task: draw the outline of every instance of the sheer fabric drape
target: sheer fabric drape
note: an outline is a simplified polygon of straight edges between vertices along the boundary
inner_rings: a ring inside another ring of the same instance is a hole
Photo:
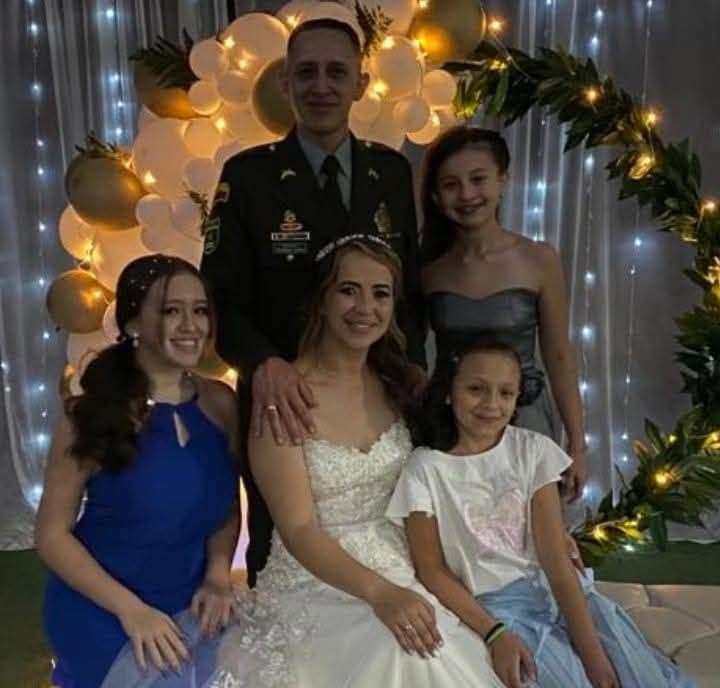
[[[56,384],[64,362],[64,334],[54,332],[44,313],[45,281],[72,265],[57,241],[56,222],[65,202],[61,174],[89,129],[127,146],[132,141],[137,113],[127,56],[159,34],[176,41],[184,27],[196,38],[209,36],[228,22],[226,0],[118,0],[113,3],[88,0],[11,1],[0,7],[5,34],[0,49],[0,94],[5,107],[0,110],[0,263],[0,343],[2,412],[0,416],[0,548],[17,548],[31,545],[32,502],[37,499],[49,434],[59,412]],[[584,398],[592,479],[587,500],[592,503],[617,480],[614,465],[629,473],[633,466],[631,439],[641,437],[644,417],[650,417],[667,430],[688,405],[674,357],[675,317],[690,306],[698,295],[680,272],[692,259],[692,250],[674,236],[658,232],[634,201],[617,202],[618,184],[607,182],[603,167],[613,152],[576,150],[563,156],[563,126],[536,111],[506,131],[513,155],[512,182],[502,210],[506,225],[529,236],[544,237],[560,250],[570,291],[571,333],[578,350],[582,379],[588,384]],[[713,0],[627,0],[623,2],[572,0],[495,0],[485,3],[489,12],[507,19],[502,41],[531,53],[540,46],[559,47],[595,58],[602,73],[611,74],[620,86],[660,110],[663,137],[672,142],[688,137],[703,162],[705,191],[710,195],[720,187],[720,98],[715,83],[720,61],[720,4]],[[235,0],[237,12],[276,10],[284,3],[273,0]],[[720,519],[715,514],[711,534],[674,529],[675,535],[720,536]],[[36,60],[32,54],[31,15],[38,27]],[[406,151],[416,167],[423,151],[407,145]],[[31,91],[34,79],[42,85],[39,96]],[[476,122],[497,126],[479,115]]]

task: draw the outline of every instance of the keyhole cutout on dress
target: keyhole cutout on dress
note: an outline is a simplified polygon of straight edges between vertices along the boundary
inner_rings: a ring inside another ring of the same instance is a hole
[[[179,445],[184,448],[188,444],[190,437],[189,431],[181,418],[176,411],[174,414],[173,412],[173,417],[176,433],[176,437]]]

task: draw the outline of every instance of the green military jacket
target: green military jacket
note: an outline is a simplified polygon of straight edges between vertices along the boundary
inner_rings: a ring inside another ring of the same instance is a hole
[[[424,366],[424,331],[419,273],[417,226],[410,165],[403,155],[381,144],[360,141],[352,137],[352,180],[349,226],[340,229],[324,218],[322,191],[293,131],[284,140],[244,151],[230,159],[224,167],[210,215],[205,225],[205,243],[201,269],[210,284],[218,316],[217,349],[223,360],[249,374],[270,355],[294,360],[304,325],[303,310],[313,282],[314,256],[327,243],[349,233],[377,234],[391,244],[404,264],[403,302],[400,306],[399,321],[408,341],[409,360]]]

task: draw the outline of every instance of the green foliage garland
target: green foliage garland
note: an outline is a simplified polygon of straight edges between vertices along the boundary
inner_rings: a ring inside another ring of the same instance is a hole
[[[455,105],[457,115],[469,119],[481,105],[508,125],[525,115],[536,104],[568,124],[565,152],[582,144],[587,148],[610,145],[620,147],[619,155],[607,165],[609,179],[620,179],[620,199],[635,197],[641,206],[649,206],[652,217],[664,231],[674,232],[684,241],[695,245],[696,254],[692,267],[683,272],[702,289],[702,303],[677,319],[681,349],[675,358],[683,367],[684,391],[691,395],[692,408],[678,420],[672,433],[664,433],[651,421],[645,420],[646,441],[633,443],[639,470],[628,484],[618,469],[622,485],[619,494],[604,496],[595,515],[588,511],[586,521],[573,532],[587,562],[594,564],[622,545],[630,549],[649,535],[661,550],[667,543],[666,521],[702,526],[701,514],[720,497],[720,215],[716,202],[700,198],[701,165],[687,142],[665,145],[655,130],[656,116],[607,77],[602,78],[592,60],[581,60],[562,50],[539,49],[538,57],[484,41],[466,61],[446,64],[445,68],[457,75],[459,84]]]

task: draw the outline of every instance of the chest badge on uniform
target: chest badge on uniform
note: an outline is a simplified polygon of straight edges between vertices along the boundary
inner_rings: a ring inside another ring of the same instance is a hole
[[[386,203],[383,200],[378,206],[374,216],[374,221],[379,234],[382,236],[388,236],[392,234],[392,226],[390,214]]]
[[[379,176],[378,172],[374,169],[370,168],[368,172],[368,176],[371,178],[375,180],[379,180]]]
[[[294,212],[290,210],[286,210],[283,217],[283,221],[279,227],[282,232],[291,232],[298,231],[302,229],[304,225],[296,220],[297,218]]]

